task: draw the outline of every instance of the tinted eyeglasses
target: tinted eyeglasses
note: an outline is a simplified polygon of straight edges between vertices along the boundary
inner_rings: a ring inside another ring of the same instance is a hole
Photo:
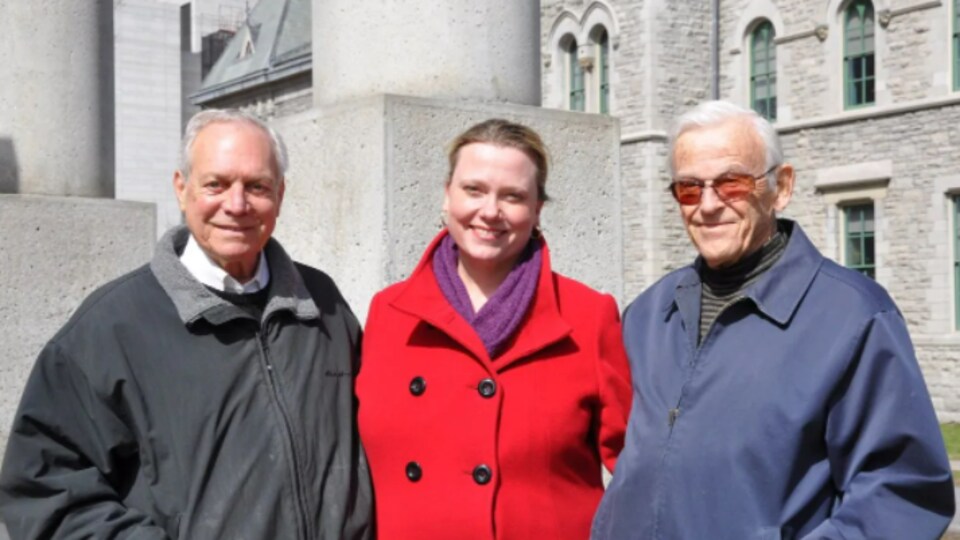
[[[727,173],[717,178],[707,181],[694,178],[676,178],[668,188],[680,205],[695,205],[700,203],[704,189],[711,186],[719,198],[724,201],[733,201],[745,198],[755,190],[757,181],[763,179],[780,165],[774,165],[765,172],[755,176],[747,173]]]

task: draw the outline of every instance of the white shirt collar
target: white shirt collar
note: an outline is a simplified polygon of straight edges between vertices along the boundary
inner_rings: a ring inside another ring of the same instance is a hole
[[[270,276],[266,258],[261,251],[256,272],[251,280],[242,284],[231,276],[211,259],[202,249],[191,233],[185,247],[179,258],[181,262],[193,276],[197,280],[204,285],[220,291],[238,294],[250,294],[261,290],[269,284]]]

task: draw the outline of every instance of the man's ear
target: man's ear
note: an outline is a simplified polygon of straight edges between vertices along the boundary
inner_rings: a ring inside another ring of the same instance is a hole
[[[187,180],[180,170],[177,170],[173,177],[173,185],[181,212],[185,212],[185,200]]]
[[[778,168],[777,174],[776,197],[774,203],[774,207],[777,212],[783,211],[791,200],[794,187],[795,177],[795,173],[792,165],[785,163]]]

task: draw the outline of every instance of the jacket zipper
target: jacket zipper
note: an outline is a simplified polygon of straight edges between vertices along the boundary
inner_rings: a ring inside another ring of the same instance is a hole
[[[703,345],[706,343],[720,318],[729,308],[747,297],[741,295],[736,297],[721,308],[714,319],[711,323],[702,337],[696,345],[689,366],[690,372],[690,376],[685,380],[681,389],[681,395],[675,408],[669,409],[668,416],[669,433],[672,435],[673,427],[681,412],[681,403],[684,392],[693,377],[696,368],[699,361]]]
[[[267,373],[267,381],[271,396],[279,411],[283,421],[284,433],[284,442],[289,447],[292,465],[292,478],[295,503],[302,533],[304,538],[310,538],[307,516],[306,506],[302,492],[300,464],[293,433],[292,422],[280,395],[269,354],[269,349],[263,329],[258,329],[257,334],[262,360]]]

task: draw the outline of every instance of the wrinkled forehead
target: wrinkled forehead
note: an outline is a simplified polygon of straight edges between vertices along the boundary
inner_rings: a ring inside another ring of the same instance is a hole
[[[227,159],[234,156],[236,152],[246,153],[247,157],[263,156],[276,175],[280,176],[280,166],[278,157],[269,133],[256,124],[248,121],[232,120],[213,122],[203,127],[198,133],[190,148],[191,163],[195,163],[202,155],[208,158],[214,157]],[[251,148],[257,148],[263,152],[249,153]]]
[[[678,173],[683,169],[694,167],[701,163],[722,161],[750,168],[758,166],[762,167],[765,161],[765,151],[762,139],[750,119],[745,117],[742,118],[732,118],[719,123],[703,126],[696,126],[686,129],[678,135],[674,146],[673,159],[674,170]]]

